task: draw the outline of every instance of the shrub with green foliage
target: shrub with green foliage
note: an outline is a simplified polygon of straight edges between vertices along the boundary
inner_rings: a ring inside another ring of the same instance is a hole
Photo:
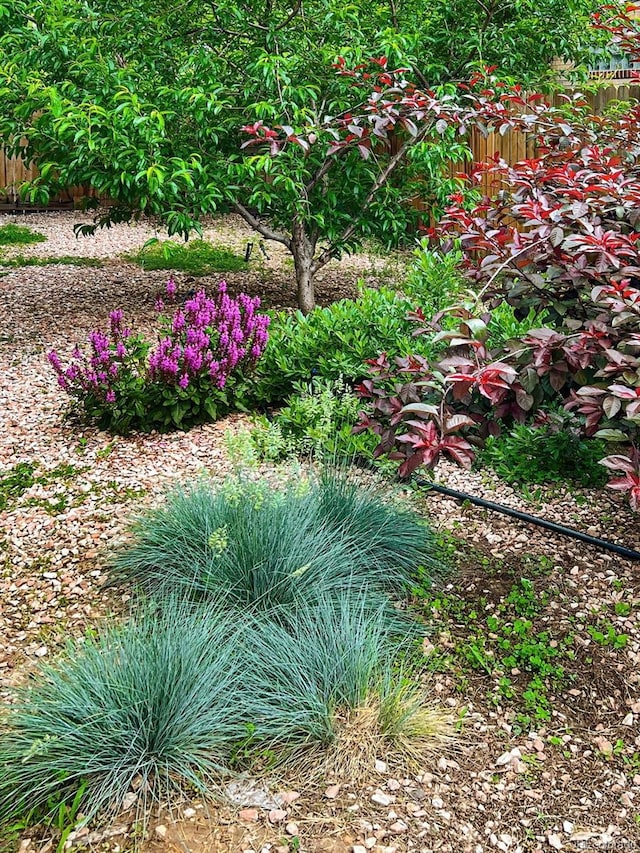
[[[363,290],[357,300],[343,299],[325,308],[316,308],[306,316],[299,312],[292,314],[279,313],[271,324],[269,332],[270,340],[258,370],[258,386],[254,393],[254,401],[260,404],[277,404],[285,401],[294,392],[296,383],[310,383],[315,376],[328,380],[342,380],[351,384],[366,376],[366,360],[376,358],[383,350],[391,358],[417,352],[427,356],[433,353],[433,346],[425,337],[417,338],[411,337],[416,327],[407,315],[415,308],[412,300],[388,288]]]
[[[243,258],[224,246],[217,246],[203,240],[195,240],[180,244],[171,240],[161,241],[157,240],[147,244],[137,252],[126,254],[125,258],[137,264],[146,270],[164,270],[179,271],[199,276],[247,269],[247,264]]]
[[[592,438],[587,440],[569,427],[553,424],[534,426],[518,423],[510,431],[498,436],[488,436],[484,447],[478,455],[478,462],[493,469],[501,478],[510,483],[531,484],[558,483],[569,481],[587,487],[602,487],[607,481],[607,471],[598,463],[606,451],[605,441]]]
[[[376,439],[368,434],[354,435],[353,429],[362,406],[360,400],[342,380],[324,380],[318,377],[306,385],[295,383],[295,393],[288,399],[287,405],[271,417],[259,416],[251,433],[251,440],[259,458],[272,461],[277,461],[288,456],[296,455],[331,461],[363,459],[371,459],[376,445]]]
[[[411,586],[412,572],[422,565],[433,573],[439,568],[432,534],[418,514],[394,505],[374,486],[348,481],[337,475],[326,474],[315,480],[290,483],[276,490],[267,484],[233,481],[217,490],[205,482],[172,492],[163,506],[146,512],[135,525],[133,542],[114,555],[111,570],[111,582],[131,582],[156,595],[171,590],[198,597],[225,596],[236,607],[270,612],[302,602],[311,602],[324,595],[339,598],[346,587],[353,587],[368,595],[387,590],[401,596]]]
[[[237,694],[243,681],[233,639],[235,628],[231,619],[217,608],[191,612],[183,605],[164,602],[160,612],[144,610],[138,618],[103,630],[99,637],[69,644],[65,657],[42,668],[33,681],[18,690],[4,716],[0,738],[0,826],[21,815],[43,816],[52,803],[71,803],[82,788],[80,811],[89,819],[100,813],[117,813],[136,782],[138,812],[142,816],[151,805],[178,791],[205,792],[215,783],[245,729]]]
[[[44,242],[48,239],[41,233],[32,231],[30,228],[10,223],[0,227],[0,246],[26,245]]]
[[[414,309],[416,300],[423,310],[425,316],[431,316],[449,307],[460,295],[467,285],[461,270],[463,256],[461,252],[453,250],[446,255],[433,250],[427,238],[423,238],[413,252],[413,261],[409,268],[405,281],[402,286],[403,292],[414,300]]]

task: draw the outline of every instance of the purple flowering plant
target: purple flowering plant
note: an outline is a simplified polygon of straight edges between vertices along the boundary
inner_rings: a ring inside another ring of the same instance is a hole
[[[153,343],[123,327],[123,310],[111,311],[109,331],[93,330],[89,336],[87,353],[76,346],[69,364],[64,367],[56,351],[48,352],[48,359],[57,374],[60,386],[80,404],[86,416],[104,428],[117,432],[181,429],[219,417],[233,406],[236,388],[262,355],[267,343],[270,318],[258,312],[260,300],[242,293],[235,298],[228,295],[226,283],[222,281],[212,297],[200,290],[180,305],[176,304],[171,315],[166,314],[167,304],[176,303],[177,287],[171,278],[166,285],[166,294],[155,302],[159,317],[159,332],[157,342]]]

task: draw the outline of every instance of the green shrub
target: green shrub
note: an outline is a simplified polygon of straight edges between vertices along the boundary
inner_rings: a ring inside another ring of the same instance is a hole
[[[275,405],[284,401],[294,392],[296,383],[308,384],[316,376],[326,380],[343,380],[350,385],[366,376],[366,359],[375,359],[383,350],[391,357],[416,353],[426,355],[433,353],[433,347],[426,336],[411,337],[416,327],[407,314],[415,308],[412,300],[387,288],[376,290],[366,288],[356,300],[343,299],[325,308],[317,308],[305,316],[299,312],[292,314],[279,313],[269,328],[270,341],[258,369],[258,386],[253,395],[254,403]]]
[[[203,482],[171,493],[164,506],[147,512],[134,526],[134,542],[114,555],[111,568],[111,582],[132,582],[150,592],[177,591],[196,596],[226,596],[231,605],[270,612],[302,602],[311,602],[322,595],[339,597],[345,587],[352,586],[363,591],[388,590],[400,595],[411,586],[412,572],[420,564],[436,570],[432,536],[419,517],[384,500],[374,486],[348,484],[336,476],[327,475],[316,481],[287,484],[277,489],[267,485],[234,481],[217,490]]]
[[[30,684],[18,690],[3,719],[0,740],[0,826],[26,812],[44,815],[52,804],[71,803],[81,790],[80,811],[89,819],[101,812],[117,813],[135,783],[139,794],[136,804],[140,814],[175,791],[205,793],[217,778],[245,729],[237,696],[242,677],[233,641],[234,625],[217,610],[188,611],[183,605],[164,603],[163,613],[144,611],[137,619],[108,629],[98,638],[70,644],[63,659],[41,669]]]
[[[427,318],[455,303],[467,284],[461,273],[462,253],[454,250],[444,255],[431,249],[429,239],[424,237],[413,253],[414,260],[408,271],[407,278],[403,285],[403,291],[414,300],[414,307],[419,304]]]
[[[0,245],[10,246],[13,245],[25,245],[45,242],[47,239],[43,234],[33,231],[27,227],[15,225],[11,223],[0,227]]]
[[[598,439],[584,439],[569,429],[547,426],[516,425],[511,430],[498,437],[489,437],[478,456],[478,463],[491,468],[504,480],[509,483],[536,484],[570,481],[586,487],[599,487],[604,485],[607,479],[607,472],[598,462],[606,452],[606,443]]]
[[[251,432],[252,441],[259,458],[275,462],[290,455],[308,456],[320,460],[336,461],[340,460],[371,459],[377,442],[376,437],[368,433],[354,435],[352,431],[362,406],[360,399],[342,380],[326,380],[316,378],[306,385],[296,383],[295,392],[289,399],[286,405],[270,419],[265,416],[258,417],[254,428]]]
[[[152,242],[137,252],[125,255],[125,258],[134,262],[146,270],[165,270],[180,271],[198,276],[247,269],[247,264],[242,257],[225,247],[217,246],[202,240],[194,240],[182,244],[169,240]]]

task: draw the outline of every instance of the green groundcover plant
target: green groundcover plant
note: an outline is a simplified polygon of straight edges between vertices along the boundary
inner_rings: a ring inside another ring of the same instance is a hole
[[[10,223],[0,227],[0,246],[26,245],[44,242],[48,239],[43,234],[34,231],[30,228]]]
[[[363,484],[329,471],[316,478],[290,483],[275,489],[264,483],[233,481],[216,489],[204,481],[172,492],[163,506],[146,512],[133,527],[133,541],[114,555],[110,571],[111,583],[132,583],[153,595],[177,590],[201,598],[227,596],[238,608],[269,612],[327,595],[339,599],[346,586],[361,590],[364,596],[384,591],[403,596],[411,585],[412,572],[420,565],[432,576],[441,570],[432,533],[417,513],[394,504],[376,486]]]
[[[243,258],[224,246],[216,246],[204,240],[193,240],[186,243],[179,243],[170,240],[164,241],[156,241],[151,242],[135,253],[125,255],[125,258],[136,263],[146,270],[167,270],[180,271],[194,275],[206,275],[247,269],[247,264]]]

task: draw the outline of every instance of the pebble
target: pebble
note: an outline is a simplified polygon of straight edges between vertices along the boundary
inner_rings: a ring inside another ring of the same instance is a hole
[[[258,809],[254,808],[247,808],[239,811],[239,819],[246,822],[256,822],[259,818],[259,814]]]
[[[274,809],[269,811],[268,818],[271,824],[282,822],[287,816],[287,811],[280,809]]]
[[[391,795],[386,794],[380,790],[376,790],[376,791],[371,797],[371,801],[379,805],[384,806],[388,806],[394,802],[396,798]]]

